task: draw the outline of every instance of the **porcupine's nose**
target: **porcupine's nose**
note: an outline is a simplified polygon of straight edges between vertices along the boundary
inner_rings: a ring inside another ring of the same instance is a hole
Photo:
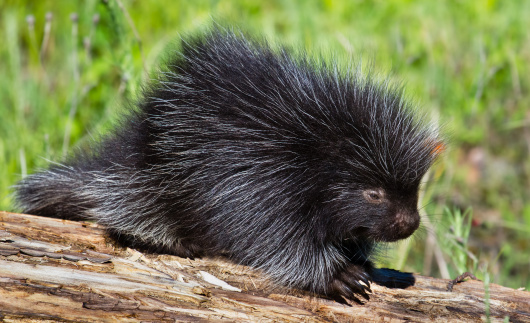
[[[416,210],[412,212],[408,212],[403,210],[398,212],[395,217],[395,228],[396,240],[403,239],[408,237],[418,229],[420,222],[420,217],[418,211]]]

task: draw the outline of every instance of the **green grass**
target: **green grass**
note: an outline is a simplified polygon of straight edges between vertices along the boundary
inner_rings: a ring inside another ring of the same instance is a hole
[[[406,92],[445,127],[450,140],[446,154],[432,170],[422,198],[425,228],[413,238],[393,246],[380,261],[382,265],[437,276],[456,276],[464,270],[487,272],[490,281],[512,287],[530,287],[530,113],[530,40],[528,33],[529,1],[303,1],[122,1],[131,18],[132,25],[115,1],[5,1],[0,3],[0,105],[0,209],[13,210],[9,187],[24,175],[46,166],[49,160],[61,160],[67,151],[107,131],[125,104],[134,98],[143,81],[154,71],[166,48],[171,47],[178,35],[200,30],[211,24],[211,20],[237,25],[250,32],[264,34],[269,40],[341,60],[362,59],[397,81],[405,81]],[[54,14],[46,33],[46,11]],[[78,13],[77,23],[72,21],[71,13]],[[30,14],[34,19],[33,26],[26,21]],[[100,18],[96,25],[93,20],[96,13]]]

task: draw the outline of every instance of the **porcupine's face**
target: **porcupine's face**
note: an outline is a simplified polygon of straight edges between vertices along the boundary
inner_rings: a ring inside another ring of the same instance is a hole
[[[354,238],[378,242],[392,242],[409,237],[419,227],[420,218],[417,206],[418,200],[418,186],[404,187],[398,190],[362,184],[354,188],[344,182],[336,186],[342,191],[333,197],[330,206],[333,210],[334,231],[340,240]]]
[[[417,195],[418,187],[414,188],[409,188],[398,191],[385,190],[384,188],[370,188],[361,191],[362,207],[364,211],[369,219],[365,222],[366,227],[360,227],[364,230],[367,237],[375,241],[391,242],[409,237],[419,226],[420,218],[417,208]]]

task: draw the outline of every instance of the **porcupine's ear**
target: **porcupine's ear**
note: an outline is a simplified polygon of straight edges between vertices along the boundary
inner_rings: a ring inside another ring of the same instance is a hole
[[[446,149],[445,143],[439,140],[437,140],[430,144],[432,148],[431,151],[431,155],[435,158],[439,157]]]
[[[436,160],[446,149],[446,146],[444,142],[438,137],[429,137],[425,139],[424,140],[422,147],[423,145],[424,152],[428,154],[432,161]]]

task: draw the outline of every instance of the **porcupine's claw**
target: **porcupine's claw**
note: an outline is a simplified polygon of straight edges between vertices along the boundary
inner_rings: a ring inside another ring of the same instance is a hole
[[[365,300],[369,300],[369,293],[371,293],[370,284],[372,280],[371,276],[365,267],[352,264],[338,274],[331,284],[331,290],[329,294],[335,299],[342,297],[346,299],[351,299],[359,303],[363,303],[354,295],[361,295]]]

